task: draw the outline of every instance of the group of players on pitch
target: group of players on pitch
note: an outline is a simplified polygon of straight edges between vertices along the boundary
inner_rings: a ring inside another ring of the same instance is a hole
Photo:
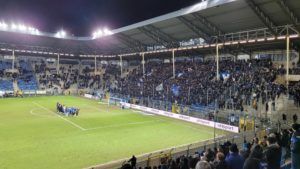
[[[68,107],[59,103],[58,101],[57,103],[57,113],[64,114],[62,115],[69,116],[78,116],[79,114],[79,110],[81,109],[73,107]]]

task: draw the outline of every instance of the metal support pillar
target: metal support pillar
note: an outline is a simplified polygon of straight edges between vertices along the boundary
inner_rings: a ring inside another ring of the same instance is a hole
[[[13,49],[12,51],[12,55],[13,59],[12,64],[12,69],[14,69],[15,65],[14,67],[15,63],[15,54]]]
[[[217,80],[221,79],[220,78],[219,71],[219,46],[217,43],[216,48],[216,60],[217,70],[216,74],[217,72]]]
[[[122,56],[120,56],[120,64],[121,74],[121,78],[123,74],[123,67]]]
[[[143,72],[143,76],[145,76],[145,55],[144,57],[145,53],[142,53],[142,64]]]
[[[287,56],[286,63],[286,79],[287,91],[288,96],[289,94],[289,67],[290,51],[290,39],[289,35],[287,35],[286,40],[286,58]]]
[[[175,51],[173,48],[172,52],[172,56],[173,68],[173,77],[174,79],[176,75],[175,72]]]
[[[59,74],[59,69],[60,65],[59,67],[60,61],[60,56],[61,55],[57,54],[57,74]]]
[[[95,54],[94,63],[94,73],[96,76],[97,70],[97,59]]]

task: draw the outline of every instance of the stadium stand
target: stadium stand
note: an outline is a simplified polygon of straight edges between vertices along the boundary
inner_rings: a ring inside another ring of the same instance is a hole
[[[30,63],[26,61],[22,60],[19,63],[20,68],[19,69],[20,75],[19,73],[18,84],[19,89],[24,90],[37,90],[39,88],[36,80],[35,75],[33,71]]]
[[[187,104],[207,105],[212,103],[217,100],[220,108],[225,108],[226,105],[235,109],[241,109],[243,100],[245,104],[250,105],[251,96],[252,91],[256,92],[256,95],[261,95],[264,104],[267,98],[274,98],[274,94],[279,95],[284,92],[284,87],[273,83],[277,74],[276,69],[272,68],[271,61],[267,60],[252,60],[250,61],[239,61],[235,62],[231,61],[224,61],[220,62],[220,68],[223,73],[220,81],[216,81],[215,68],[215,63],[211,61],[197,63],[193,62],[188,62],[176,63],[177,69],[176,78],[172,78],[172,66],[169,64],[157,64],[156,66],[148,67],[145,78],[140,71],[138,72],[134,71],[129,75],[127,79],[122,79],[123,81],[121,88],[124,94],[136,97],[150,97],[162,100],[167,99],[173,102],[176,100],[178,103]],[[264,89],[272,91],[266,94],[264,93]],[[166,86],[160,90],[159,85]],[[261,74],[263,76],[254,76],[257,74]],[[207,92],[210,92],[208,96],[207,98]]]
[[[279,117],[288,110],[283,107],[294,108],[299,114],[300,100],[300,80],[289,80],[289,75],[295,75],[295,79],[300,78],[299,57],[299,24],[292,10],[298,13],[297,9],[289,8],[285,2],[277,1],[283,11],[279,9],[273,11],[275,1],[262,2],[250,0],[239,1],[231,0],[222,1],[205,1],[201,4],[117,30],[113,39],[109,37],[95,41],[86,37],[78,37],[54,38],[50,33],[42,34],[37,41],[24,38],[21,43],[11,40],[7,34],[0,39],[11,44],[5,44],[1,50],[5,55],[16,49],[17,56],[24,51],[32,55],[37,55],[25,60],[13,57],[19,72],[11,74],[5,71],[12,69],[12,62],[1,58],[0,63],[0,91],[7,91],[14,90],[15,83],[21,91],[35,91],[42,90],[50,94],[55,90],[60,90],[59,94],[66,92],[81,95],[88,93],[95,95],[110,95],[117,102],[123,101],[180,114],[198,117],[231,125],[239,126],[242,119],[251,121],[252,131],[254,135],[263,128],[268,126],[281,128]],[[137,167],[148,169],[187,169],[191,168],[202,169],[249,169],[256,168],[279,169],[281,164],[282,169],[290,169],[295,163],[295,157],[299,160],[299,126],[292,129],[279,129],[273,134],[251,140],[241,137],[242,142],[227,141],[232,136],[226,136],[227,142],[218,142],[217,148],[215,139],[210,148],[202,147],[197,150],[195,154],[190,153],[170,155],[166,158],[159,158],[159,164],[152,165],[146,164]],[[36,47],[41,45],[37,42],[49,47],[49,53],[43,47],[38,55]],[[88,53],[97,53],[99,48],[100,55],[91,55]],[[103,52],[117,54],[104,56]],[[28,50],[23,50],[23,46],[30,46]],[[271,21],[278,17],[278,23]],[[19,51],[16,44],[22,44]],[[299,4],[297,0],[289,4]],[[243,125],[239,131],[246,130]],[[123,167],[133,168],[130,164]],[[290,42],[293,49],[288,49]],[[233,122],[231,117],[238,119]],[[268,17],[271,12],[274,16]],[[40,52],[46,55],[41,57]],[[145,54],[150,57],[145,59]],[[102,61],[97,64],[97,59]],[[1,31],[0,35],[6,34]],[[172,58],[169,56],[172,51]]]
[[[1,78],[0,83],[0,91],[13,91],[13,82],[10,80],[2,80]]]

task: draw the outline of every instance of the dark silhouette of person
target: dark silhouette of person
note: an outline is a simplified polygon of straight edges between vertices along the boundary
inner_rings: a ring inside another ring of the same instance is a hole
[[[130,162],[133,169],[137,168],[136,167],[136,162],[137,160],[135,156],[133,154],[132,158],[127,162]]]

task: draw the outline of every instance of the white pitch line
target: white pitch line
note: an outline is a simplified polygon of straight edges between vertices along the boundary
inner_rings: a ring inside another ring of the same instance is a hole
[[[42,108],[35,108],[31,110],[30,113],[30,114],[34,116],[46,118],[45,117],[47,118],[54,117],[56,116],[51,115],[53,114],[49,115],[43,115],[35,113],[34,112],[35,110],[39,110]]]
[[[141,113],[141,111],[137,110],[131,110],[136,113]]]
[[[64,118],[56,113],[57,112],[52,111],[45,107],[35,102],[33,102],[34,104],[47,111],[53,113],[58,117],[67,122],[83,131],[87,130],[86,129],[75,123],[65,118]]]
[[[83,106],[96,110],[102,113],[116,114],[120,114],[120,112],[110,112],[112,111],[109,112],[106,108],[102,109],[92,105],[84,104]]]
[[[104,102],[98,102],[98,104],[108,105],[108,103]]]
[[[107,113],[107,111],[105,111],[102,109],[98,108],[98,107],[86,104],[83,105],[83,106],[91,108],[100,112]]]
[[[147,121],[135,122],[122,124],[116,125],[111,125],[99,127],[89,128],[85,130],[88,130],[102,129],[104,128],[113,128],[125,126],[140,124],[143,124],[155,122],[162,122],[162,120],[150,120],[152,121]]]

